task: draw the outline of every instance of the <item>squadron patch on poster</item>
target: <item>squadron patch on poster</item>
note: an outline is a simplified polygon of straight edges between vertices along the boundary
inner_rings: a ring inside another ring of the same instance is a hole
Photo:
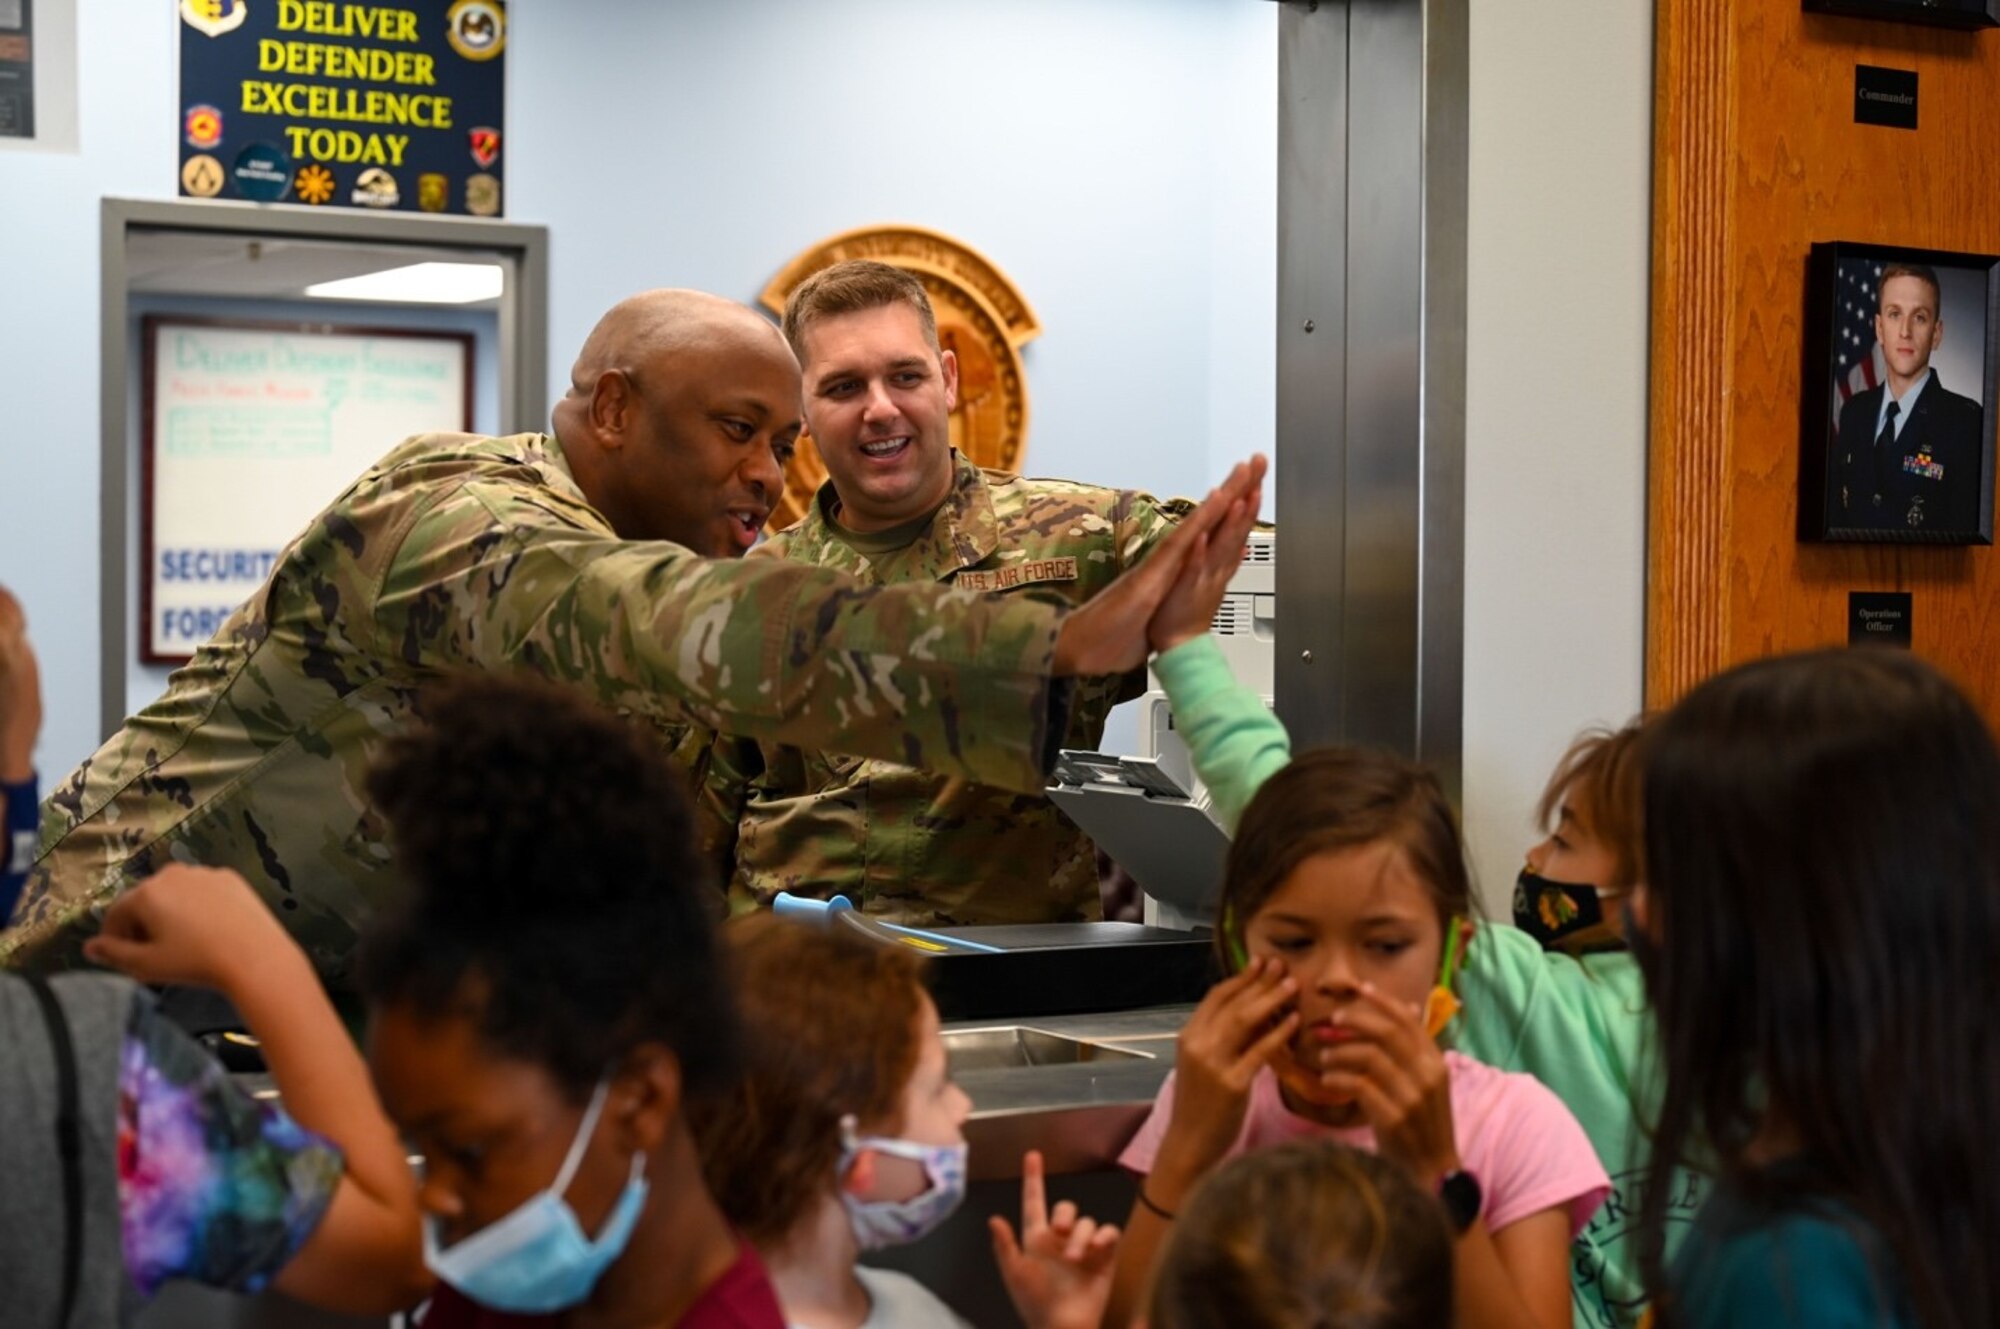
[[[476,216],[493,216],[498,214],[501,201],[501,189],[499,180],[491,174],[479,173],[467,177],[465,191],[465,204],[467,212]]]
[[[373,208],[395,208],[400,202],[400,191],[394,176],[380,167],[371,167],[360,174],[351,195],[352,203]]]
[[[453,49],[468,60],[479,61],[489,60],[498,55],[505,46],[505,20],[503,7],[489,0],[455,0],[446,14],[447,37]]]
[[[333,174],[323,165],[312,163],[299,169],[294,184],[294,189],[301,202],[316,206],[323,205],[333,197],[336,187]]]
[[[255,143],[244,148],[235,159],[232,175],[238,194],[247,199],[263,202],[275,202],[284,198],[291,188],[292,172],[291,159],[286,153],[271,144]]]
[[[220,163],[214,156],[203,154],[190,157],[182,164],[181,179],[184,192],[190,196],[204,198],[216,197],[221,191],[225,182],[225,173]]]
[[[224,114],[219,108],[208,104],[198,104],[188,108],[184,115],[184,135],[186,143],[191,147],[205,151],[215,148],[222,141],[224,129]]]
[[[210,38],[219,37],[241,26],[248,16],[248,0],[181,0],[180,13],[185,23]]]
[[[427,212],[443,212],[448,205],[449,186],[447,176],[441,173],[422,173],[418,181],[418,201],[420,209]]]
[[[468,138],[471,155],[476,164],[483,168],[491,166],[499,156],[501,140],[500,130],[482,126],[468,130]]]

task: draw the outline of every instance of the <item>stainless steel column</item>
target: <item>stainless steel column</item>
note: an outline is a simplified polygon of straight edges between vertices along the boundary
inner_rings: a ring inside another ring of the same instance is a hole
[[[1283,549],[1278,564],[1277,708],[1300,747],[1336,742],[1386,745],[1435,764],[1455,789],[1461,748],[1467,47],[1466,0],[1289,0],[1280,19],[1277,409],[1277,517]]]

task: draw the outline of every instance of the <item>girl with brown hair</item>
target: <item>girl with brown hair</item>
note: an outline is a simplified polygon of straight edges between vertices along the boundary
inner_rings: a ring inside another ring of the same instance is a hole
[[[944,1302],[907,1275],[858,1263],[863,1252],[917,1241],[941,1225],[962,1201],[967,1177],[966,1121],[971,1101],[949,1076],[937,1009],[923,986],[922,960],[913,952],[759,913],[738,919],[724,929],[745,1026],[743,1075],[733,1090],[700,1107],[695,1123],[706,1179],[726,1217],[764,1256],[788,1323],[800,1329],[877,1329],[965,1324]],[[1019,1240],[995,1219],[1001,1270],[1025,1322],[1043,1329],[1095,1321],[1106,1295],[1117,1229],[1076,1217],[1072,1205],[1042,1212],[1040,1162],[1031,1155],[1024,1175],[1024,1230]]]
[[[1327,1138],[1378,1151],[1443,1201],[1456,1227],[1454,1283],[1464,1329],[1510,1326],[1561,1329],[1570,1323],[1569,1247],[1609,1187],[1587,1137],[1557,1097],[1529,1076],[1503,1072],[1438,1046],[1435,1038],[1455,1007],[1449,992],[1455,961],[1472,933],[1470,887],[1454,816],[1434,776],[1386,752],[1332,749],[1303,754],[1264,781],[1244,813],[1229,855],[1218,915],[1217,948],[1231,974],[1210,991],[1179,1036],[1176,1065],[1148,1120],[1119,1160],[1142,1178],[1119,1259],[1111,1325],[1140,1303],[1154,1255],[1194,1185],[1227,1157],[1293,1140]]]
[[[1452,1237],[1441,1208],[1399,1166],[1382,1157],[1328,1141],[1299,1141],[1244,1155],[1223,1166],[1196,1191],[1163,1252],[1146,1329],[1444,1329],[1452,1322]]]
[[[1515,925],[1484,923],[1469,937],[1452,984],[1461,1007],[1444,1035],[1452,1048],[1485,1065],[1533,1075],[1551,1089],[1581,1124],[1611,1176],[1611,1196],[1572,1241],[1569,1265],[1574,1324],[1625,1329],[1638,1323],[1647,1301],[1634,1223],[1652,1141],[1642,1126],[1659,1100],[1660,1080],[1642,979],[1632,955],[1617,943],[1613,921],[1638,880],[1642,854],[1638,748],[1646,722],[1636,720],[1616,730],[1586,732],[1570,747],[1547,782],[1538,814],[1546,838],[1530,850],[1516,889]],[[1292,760],[1289,735],[1260,698],[1236,681],[1212,637],[1200,584],[1171,596],[1151,628],[1155,670],[1174,706],[1175,720],[1222,824],[1233,828],[1259,789]],[[1706,1177],[1683,1163],[1659,1191],[1666,1203],[1664,1237],[1670,1254],[1707,1191]],[[1232,569],[1203,564],[1203,578],[1226,577]]]

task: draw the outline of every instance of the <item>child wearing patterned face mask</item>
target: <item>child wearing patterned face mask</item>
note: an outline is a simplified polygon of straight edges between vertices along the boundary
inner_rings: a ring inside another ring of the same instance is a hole
[[[729,1220],[759,1247],[793,1329],[898,1329],[902,1326],[963,1326],[965,1321],[908,1275],[858,1264],[862,1252],[919,1241],[945,1221],[963,1200],[967,1175],[964,1127],[971,1101],[950,1079],[937,1009],[924,989],[918,955],[762,914],[740,918],[724,930],[746,1028],[744,1073],[733,1092],[703,1105],[694,1122],[707,1182]],[[1061,1206],[1052,1221],[1039,1211],[1040,1169],[1038,1159],[1029,1164],[1023,1242],[995,1233],[1009,1289],[1029,1325],[1096,1324],[1116,1235]]]

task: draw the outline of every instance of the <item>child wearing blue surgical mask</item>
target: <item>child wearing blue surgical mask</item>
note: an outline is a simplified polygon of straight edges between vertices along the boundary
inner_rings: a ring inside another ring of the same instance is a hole
[[[734,1071],[736,1021],[715,938],[713,882],[697,849],[687,795],[651,735],[547,684],[467,676],[424,699],[427,726],[389,741],[368,789],[386,819],[408,892],[363,943],[361,987],[370,1007],[369,1058],[386,1110],[421,1157],[426,1260],[438,1283],[424,1329],[496,1329],[510,1325],[633,1324],[700,1329],[781,1329],[783,1320],[757,1252],[731,1229],[704,1187],[686,1112],[691,1102],[725,1089]]]
[[[1582,1127],[1611,1178],[1611,1195],[1571,1243],[1569,1266],[1574,1324],[1580,1329],[1631,1329],[1648,1306],[1635,1223],[1652,1146],[1645,1128],[1659,1103],[1661,1084],[1653,1049],[1655,1035],[1638,966],[1618,942],[1622,904],[1638,880],[1642,841],[1638,749],[1644,722],[1635,721],[1617,730],[1586,733],[1566,753],[1548,782],[1538,811],[1546,838],[1532,849],[1516,887],[1515,926],[1484,923],[1471,938],[1453,982],[1461,1009],[1445,1036],[1450,1047],[1492,1068],[1530,1073],[1554,1091]],[[1175,723],[1224,823],[1232,829],[1265,781],[1292,762],[1290,736],[1257,695],[1237,682],[1207,628],[1240,554],[1236,550],[1202,546],[1199,576],[1182,580],[1149,626],[1155,670],[1174,707]],[[1686,1166],[1673,1171],[1663,1207],[1664,1243],[1671,1254],[1709,1190],[1708,1178]]]
[[[920,1241],[950,1217],[964,1198],[967,1175],[966,1121],[971,1101],[950,1078],[937,1010],[924,988],[922,962],[916,953],[758,913],[734,921],[724,930],[745,1028],[743,1076],[731,1094],[702,1103],[694,1122],[705,1174],[722,1211],[761,1251],[792,1329],[896,1329],[966,1325],[945,1303],[909,1276],[858,1262],[864,1253]],[[1001,1270],[1025,1322],[1039,1329],[1097,1324],[1107,1290],[1117,1231],[1077,1217],[1068,1204],[1043,1212],[1040,1161],[1031,1154],[1024,1181],[1024,1233],[1019,1241],[1003,1221],[994,1220]]]

